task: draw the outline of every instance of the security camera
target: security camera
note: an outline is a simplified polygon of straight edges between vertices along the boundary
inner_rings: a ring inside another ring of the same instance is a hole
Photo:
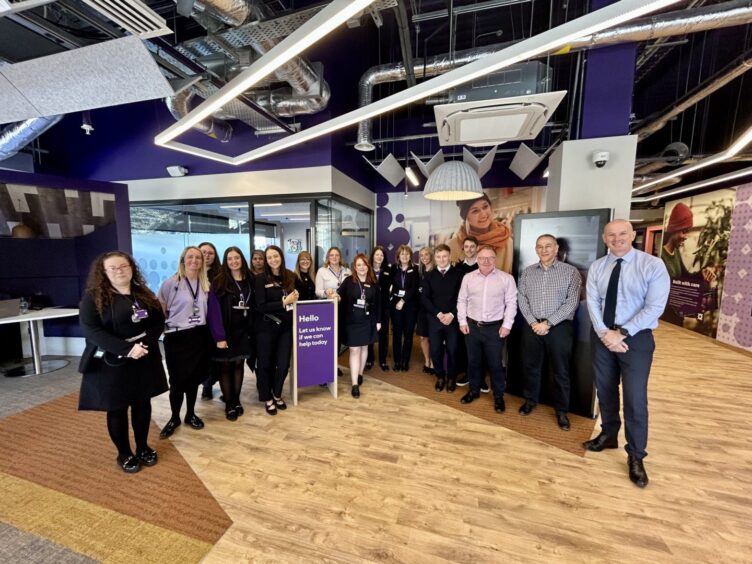
[[[168,174],[173,177],[182,177],[188,174],[188,168],[178,165],[170,166],[166,167]]]
[[[603,168],[609,160],[611,154],[607,151],[596,151],[592,153],[591,158],[594,165],[598,168]]]

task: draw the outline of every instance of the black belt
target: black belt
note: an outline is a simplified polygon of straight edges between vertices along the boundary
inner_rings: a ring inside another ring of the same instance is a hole
[[[468,317],[467,320],[472,323],[479,327],[494,326],[502,324],[502,320],[488,321],[478,321]]]

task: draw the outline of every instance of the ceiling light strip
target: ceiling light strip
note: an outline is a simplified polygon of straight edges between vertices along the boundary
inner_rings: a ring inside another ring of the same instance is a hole
[[[552,29],[509,46],[502,50],[398,93],[264,146],[234,157],[231,163],[238,165],[258,159],[383,114],[515,64],[556,50],[577,38],[593,34],[679,2],[679,0],[622,0]],[[155,138],[155,142],[169,148],[176,148],[168,141],[176,135],[166,135],[178,126],[179,122]],[[265,66],[264,61],[273,53],[273,49],[256,63]],[[206,117],[209,113],[200,115],[196,122]],[[242,74],[228,84],[227,88],[240,78]],[[243,74],[252,72],[252,66]],[[184,119],[191,117],[192,111]]]
[[[650,191],[649,189],[669,179],[685,175],[727,160],[735,156],[752,141],[752,125],[736,140],[724,151],[686,166],[656,177],[646,182],[640,184],[632,189],[632,195],[638,195]]]
[[[743,176],[752,175],[752,167],[748,167],[734,172],[729,173],[713,178],[670,190],[647,197],[642,197],[632,198],[631,203],[646,203],[665,198],[692,191],[696,191],[706,187],[743,177]]]
[[[262,57],[181,119],[155,137],[155,144],[165,145],[219,109],[312,45],[329,33],[373,3],[376,0],[334,0],[295,31],[271,49]]]

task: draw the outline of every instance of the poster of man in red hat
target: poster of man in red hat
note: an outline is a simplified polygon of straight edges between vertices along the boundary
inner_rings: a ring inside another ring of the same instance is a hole
[[[665,209],[663,243],[661,255],[672,281],[668,305],[662,319],[714,338],[717,331],[720,300],[722,293],[724,269],[728,250],[732,212],[735,200],[735,190],[720,190],[667,203]]]

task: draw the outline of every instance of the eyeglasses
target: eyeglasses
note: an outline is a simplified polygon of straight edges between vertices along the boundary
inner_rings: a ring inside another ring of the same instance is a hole
[[[126,271],[130,269],[132,267],[128,264],[123,264],[125,265],[117,266],[118,267],[112,266],[106,267],[105,270],[110,273],[114,273],[122,271]]]
[[[477,257],[477,260],[481,262],[490,262],[495,261],[496,257]]]

